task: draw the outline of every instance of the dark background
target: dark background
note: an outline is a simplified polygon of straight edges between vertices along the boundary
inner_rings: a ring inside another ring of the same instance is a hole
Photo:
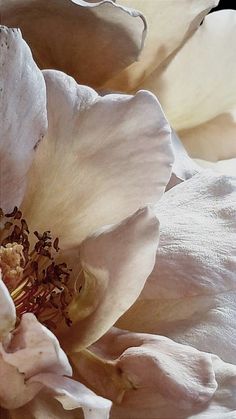
[[[218,3],[220,4],[215,8],[211,10],[214,11],[225,9],[236,9],[236,1],[234,0],[229,1],[227,0],[222,0]],[[232,7],[232,3],[234,4]]]

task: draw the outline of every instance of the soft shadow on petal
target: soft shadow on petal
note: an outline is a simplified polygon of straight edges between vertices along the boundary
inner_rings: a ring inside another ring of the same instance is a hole
[[[38,322],[35,316],[31,313],[27,313],[22,316],[20,324],[13,334],[10,343],[7,348],[2,354],[4,361],[16,367],[20,373],[24,373],[25,378],[27,379],[41,372],[48,372],[63,375],[72,376],[72,369],[65,354],[60,347],[59,343],[55,336],[48,329]]]
[[[235,176],[236,178],[236,158],[232,158],[234,159],[222,160],[221,160],[217,162],[212,162],[204,160],[196,159],[195,158],[195,162],[204,168],[208,168],[213,170],[220,174],[231,176]]]
[[[215,118],[195,127],[188,129],[179,132],[179,136],[185,147],[191,156],[192,157],[211,161],[215,161],[229,159],[236,157],[236,111],[220,115]]]
[[[173,158],[170,137],[170,127],[156,98],[148,92],[142,91],[133,96],[114,94],[101,97],[93,90],[87,87],[77,85],[73,79],[60,72],[44,71],[47,86],[49,129],[47,137],[39,148],[34,166],[30,172],[31,182],[23,208],[23,212],[29,224],[39,231],[51,230],[54,236],[58,236],[62,247],[75,245],[97,229],[104,225],[119,222],[140,207],[157,201],[163,193],[170,176]]]
[[[0,271],[0,341],[2,341],[4,337],[5,337],[13,330],[15,326],[16,316],[16,312],[14,304],[12,299],[7,288],[2,280],[1,268]]]
[[[82,409],[77,409],[69,411],[64,409],[60,403],[52,397],[52,395],[41,392],[31,401],[25,405],[20,408],[14,410],[10,410],[10,415],[7,419],[50,419],[84,419]]]
[[[236,11],[230,10],[215,12],[206,17],[203,23],[199,28],[163,69],[161,73],[153,73],[142,85],[143,88],[153,91],[158,97],[169,120],[176,131],[196,126],[229,110],[235,108],[236,100],[236,78],[234,77],[236,65],[236,50],[232,46],[232,40],[236,35]]]
[[[81,0],[2,0],[1,11],[1,22],[8,26],[18,27],[22,30],[23,36],[30,46],[35,60],[40,67],[44,69],[51,68],[61,70],[74,77],[81,83],[98,87],[115,74],[138,59],[139,54],[142,48],[146,30],[146,23],[142,15],[134,10],[120,6],[109,0],[99,1],[94,4]]]
[[[88,346],[102,336],[114,323],[134,302],[140,293],[148,276],[154,267],[159,233],[159,224],[157,219],[149,209],[145,208],[138,211],[118,225],[106,227],[84,241],[81,246],[80,251],[81,264],[85,274],[85,284],[80,291],[69,309],[69,315],[72,320],[72,327],[65,329],[65,335],[61,339],[65,347],[70,351]],[[85,307],[83,303],[85,299]]]
[[[60,377],[54,374],[46,373],[41,373],[31,379],[30,382],[39,382],[44,385],[53,397],[59,401],[62,405],[64,409],[68,410],[75,409],[79,407],[82,407],[84,415],[84,419],[109,419],[109,413],[111,406],[110,400],[105,399],[97,395],[89,389],[82,384],[71,379],[64,377]]]
[[[176,133],[172,129],[172,136],[171,136],[174,155],[175,159],[173,164],[171,177],[169,182],[166,188],[168,190],[180,183],[191,178],[193,176],[198,173],[202,170],[200,166],[190,158],[184,147],[181,142]]]
[[[182,343],[190,344],[201,350],[213,352],[218,355],[224,360],[236,364],[236,341],[235,330],[236,302],[236,245],[235,241],[236,219],[236,181],[234,177],[219,176],[210,171],[206,170],[168,191],[156,207],[156,213],[160,221],[160,241],[155,268],[146,283],[139,300],[118,322],[119,327],[146,332],[164,334]]]
[[[33,60],[29,47],[22,39],[20,31],[15,29],[10,29],[0,26],[0,65],[1,69],[0,78],[0,113],[1,117],[0,122],[0,206],[6,211],[10,211],[16,205],[20,204],[24,194],[27,172],[34,156],[34,149],[45,134],[47,122],[46,113],[46,94],[45,83],[42,75]]]
[[[41,383],[31,383],[25,382],[24,374],[21,374],[18,369],[4,361],[0,353],[0,373],[1,377],[0,384],[0,397],[1,407],[8,409],[14,409],[19,407],[27,403],[35,397],[42,387]],[[2,345],[0,344],[1,353],[2,351]]]
[[[181,345],[163,336],[135,333],[117,329],[111,329],[103,338],[91,347],[89,351],[84,351],[72,355],[73,362],[79,376],[97,392],[105,397],[111,398],[116,403],[126,407],[154,408],[158,409],[163,403],[170,406],[169,412],[183,410],[192,411],[204,408],[215,392],[217,385],[210,355],[199,351],[189,346]]]
[[[140,10],[146,16],[148,28],[143,50],[137,63],[134,63],[107,83],[106,88],[121,91],[131,91],[137,89],[137,86],[157,68],[163,60],[164,60],[194,31],[211,8],[218,4],[219,0],[183,0],[179,1],[173,0],[121,0],[121,4]]]

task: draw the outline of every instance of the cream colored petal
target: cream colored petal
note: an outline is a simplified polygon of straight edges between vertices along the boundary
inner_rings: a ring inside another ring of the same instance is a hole
[[[236,11],[230,10],[215,12],[207,16],[203,23],[195,33],[184,45],[163,69],[160,75],[154,72],[142,85],[143,88],[153,91],[159,99],[169,120],[176,131],[180,130],[190,128],[205,122],[231,109],[235,108],[236,100],[236,80],[234,76],[236,68],[236,50],[232,46],[232,40],[236,35]]]
[[[33,60],[29,47],[22,39],[20,31],[15,29],[9,29],[0,25],[0,65],[1,69],[0,76],[0,207],[7,211],[12,210],[13,206],[21,204],[24,192],[27,172],[34,156],[34,149],[45,134],[46,126],[46,98],[45,83],[42,75]]]
[[[155,97],[148,92],[140,91],[135,96],[121,95],[108,95],[100,98],[94,90],[87,87],[77,85],[73,79],[60,72],[49,71],[45,73],[48,96],[48,107],[49,129],[47,137],[39,148],[34,167],[30,173],[31,183],[23,209],[26,219],[33,228],[39,231],[51,230],[54,236],[58,236],[62,247],[73,246],[104,225],[118,222],[144,205],[155,202],[162,194],[170,176],[173,157],[170,139],[170,128]]]
[[[0,270],[0,342],[5,337],[14,329],[16,320],[16,312],[14,304],[9,292],[2,279],[1,268]]]
[[[200,350],[217,354],[225,361],[236,364],[236,340],[235,327],[236,305],[236,244],[235,240],[236,220],[236,179],[224,176],[220,176],[209,171],[204,171],[168,191],[156,207],[156,213],[161,222],[160,241],[156,265],[146,284],[138,301],[123,317],[118,323],[119,327],[153,333],[163,334],[170,337],[179,342],[192,345]]]
[[[112,399],[115,403],[123,405],[143,408],[158,407],[161,398],[167,399],[172,407],[172,411],[177,408],[189,411],[202,407],[211,399],[217,387],[210,354],[200,352],[189,346],[181,345],[163,336],[135,333],[115,329],[110,331],[91,348],[91,352],[86,358],[86,351],[73,356],[73,361],[78,372],[89,385],[97,392],[105,397]]]
[[[210,162],[205,160],[195,159],[196,163],[203,167],[204,168],[209,168],[221,174],[231,176],[236,176],[236,158],[233,159],[223,160],[216,162]]]
[[[33,376],[42,372],[54,373],[58,375],[72,375],[72,370],[68,360],[65,354],[62,350],[58,341],[52,332],[38,322],[35,316],[31,313],[25,313],[22,317],[20,324],[12,336],[11,341],[6,350],[2,352],[2,356],[5,362],[12,365],[17,368],[19,372],[24,374],[25,378],[28,379]]]
[[[79,294],[69,309],[69,316],[72,321],[72,326],[66,329],[63,338],[63,344],[70,352],[74,349],[86,347],[102,336],[114,323],[134,302],[140,293],[155,263],[155,257],[158,244],[159,224],[157,219],[149,209],[145,208],[138,211],[118,225],[105,227],[83,242],[80,249],[81,266],[85,273],[85,283],[78,283]]]
[[[184,130],[179,132],[179,136],[189,154],[194,158],[197,158],[211,161],[215,161],[229,159],[236,157],[236,111],[227,113],[218,116],[213,119],[192,128]]]
[[[18,27],[22,30],[23,36],[30,45],[35,60],[40,67],[46,69],[51,68],[63,71],[77,79],[80,83],[98,87],[105,81],[137,59],[142,47],[146,29],[146,22],[140,13],[120,6],[109,0],[99,1],[95,3],[79,0],[2,0],[1,11],[1,20],[4,25]]]
[[[45,386],[50,392],[52,396],[56,398],[62,405],[66,410],[70,410],[82,407],[84,415],[84,419],[109,419],[109,413],[111,406],[111,401],[98,396],[93,392],[82,384],[71,379],[64,377],[58,377],[57,375],[48,373],[42,373],[34,377],[29,381],[34,382],[39,382]]]
[[[168,57],[198,26],[203,18],[211,8],[218,4],[219,0],[183,0],[179,1],[175,0],[121,0],[121,4],[140,10],[146,17],[148,26],[147,37],[145,40],[144,48],[137,63],[132,64],[129,68],[125,70],[106,85],[107,88],[114,89],[121,91],[129,91],[133,90],[160,65],[160,63]]]

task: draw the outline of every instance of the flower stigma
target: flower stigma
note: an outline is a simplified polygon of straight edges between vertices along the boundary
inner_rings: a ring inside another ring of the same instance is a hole
[[[69,279],[71,270],[68,268],[66,263],[55,263],[55,256],[60,250],[58,246],[59,242],[57,237],[53,242],[50,231],[46,231],[42,234],[34,231],[35,244],[31,245],[29,238],[30,233],[25,219],[22,218],[22,213],[16,206],[11,213],[5,214],[0,208],[0,269],[2,273],[2,279],[7,287],[16,307],[17,320],[19,321],[22,315],[27,312],[34,313],[38,320],[50,329],[56,329],[58,323],[64,320],[67,326],[71,326],[71,321],[68,315],[67,308],[72,299],[73,295],[72,291],[69,287]]]

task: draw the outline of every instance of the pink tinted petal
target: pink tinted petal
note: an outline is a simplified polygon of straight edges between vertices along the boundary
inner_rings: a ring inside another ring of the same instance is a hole
[[[72,375],[72,370],[65,354],[60,347],[59,343],[55,336],[45,327],[39,323],[34,315],[30,313],[26,313],[22,317],[19,327],[15,330],[8,348],[1,354],[6,362],[16,367],[27,379],[41,372],[48,372],[55,373],[59,375]]]
[[[80,83],[98,87],[111,77],[133,62],[137,60],[142,47],[146,31],[146,23],[142,14],[134,10],[123,7],[110,0],[93,2],[78,0],[2,0],[1,7],[1,21],[8,26],[15,26],[20,28],[31,48],[36,61],[41,68],[51,68],[60,70],[76,78]]]
[[[168,190],[180,183],[190,178],[201,171],[201,167],[195,162],[189,156],[182,144],[176,133],[172,129],[172,142],[175,160],[172,168],[172,172],[170,180],[166,188]]]
[[[0,64],[1,68],[0,79],[0,165],[0,207],[7,211],[11,210],[15,205],[19,205],[22,200],[25,188],[27,173],[32,161],[34,154],[34,149],[45,134],[47,121],[46,114],[46,98],[45,83],[42,75],[33,60],[29,47],[22,39],[20,31],[16,29],[10,29],[0,26]]]
[[[170,128],[155,97],[148,92],[140,91],[134,96],[114,94],[101,97],[93,90],[87,87],[77,85],[73,79],[60,72],[44,71],[47,86],[49,129],[47,137],[39,148],[35,164],[31,173],[31,184],[23,207],[28,221],[39,231],[51,230],[54,236],[58,236],[62,247],[75,245],[102,226],[119,222],[140,207],[155,202],[160,198],[169,180],[173,158],[170,140]]]
[[[158,244],[159,226],[158,220],[149,209],[143,208],[120,224],[110,227],[106,227],[83,242],[80,249],[80,253],[82,268],[85,273],[85,281],[71,306],[69,314],[73,322],[71,328],[65,330],[64,344],[72,351],[72,346],[78,348],[87,346],[95,341],[111,327],[114,323],[134,302],[140,293],[148,276],[152,270],[155,262],[155,257]]]
[[[25,382],[24,374],[20,373],[15,367],[6,362],[0,353],[0,378],[1,376],[0,385],[0,400],[1,406],[10,409],[15,409],[27,403],[39,392],[42,387],[41,383],[31,383]],[[0,350],[3,348],[1,346]]]
[[[15,325],[16,317],[16,312],[14,304],[9,292],[2,279],[1,269],[0,271],[0,341],[12,331]]]
[[[57,400],[62,404],[64,409],[69,410],[79,408],[77,407],[82,407],[84,414],[84,419],[108,419],[111,406],[111,402],[99,396],[98,396],[82,384],[71,379],[63,377],[59,377],[53,374],[46,373],[44,374],[39,374],[31,379],[30,382],[38,382],[44,385]]]
[[[157,407],[162,397],[170,403],[184,409],[194,409],[202,406],[211,399],[217,387],[210,354],[201,352],[189,346],[181,345],[163,336],[134,333],[113,329],[99,341],[91,347],[92,353],[104,357],[103,362],[95,361],[88,356],[77,353],[75,365],[80,375],[97,391],[105,397],[109,397],[119,404],[137,407]]]

